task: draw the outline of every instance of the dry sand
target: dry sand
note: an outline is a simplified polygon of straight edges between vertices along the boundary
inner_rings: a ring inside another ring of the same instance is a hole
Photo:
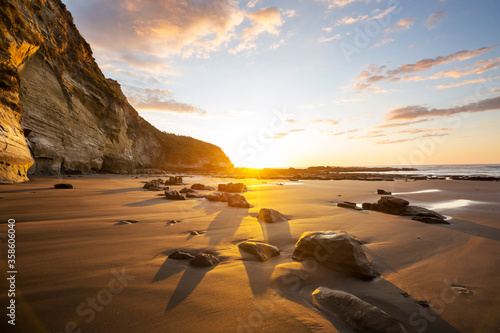
[[[0,186],[1,254],[2,259],[1,278],[6,281],[6,219],[15,218],[17,238],[16,331],[9,327],[7,332],[242,332],[352,332],[343,323],[311,306],[311,294],[319,285],[347,291],[385,311],[403,322],[410,332],[498,332],[500,325],[500,224],[500,183],[464,181],[371,182],[357,181],[304,181],[276,185],[274,181],[243,180],[251,190],[244,194],[253,209],[229,208],[226,203],[210,202],[203,199],[168,201],[157,192],[142,191],[142,182],[147,179],[128,176],[99,175],[79,177],[35,177],[28,183]],[[320,266],[305,265],[291,259],[295,243],[304,231],[344,230],[367,243],[363,247],[382,277],[369,282],[347,277]],[[336,201],[375,202],[378,198],[377,187],[394,192],[414,205],[430,208],[453,218],[450,225],[428,225],[402,217],[369,211],[353,211],[335,206]],[[166,255],[177,248],[207,250],[219,255],[224,260],[212,269],[190,267],[187,262],[167,259]],[[265,241],[280,248],[282,254],[263,263],[238,250],[237,243],[248,239]],[[256,218],[260,208],[273,208],[288,216],[289,222],[262,225]],[[194,177],[183,180],[190,185],[196,182],[214,185],[232,180]],[[76,187],[72,190],[55,190],[53,184],[66,181]],[[2,283],[1,306],[5,309],[7,297]],[[432,306],[427,308],[415,302],[425,300]],[[189,235],[190,230],[204,231],[198,236]],[[122,224],[120,220],[138,220],[133,224]],[[1,327],[7,327],[3,309]],[[167,224],[168,220],[182,220],[176,224]]]

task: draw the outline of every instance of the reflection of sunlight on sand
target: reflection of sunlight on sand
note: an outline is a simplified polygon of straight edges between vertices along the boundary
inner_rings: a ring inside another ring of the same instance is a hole
[[[436,189],[429,189],[427,190],[423,190],[408,192],[403,192],[391,193],[394,195],[413,194],[426,193],[440,192],[442,190]]]
[[[459,199],[457,200],[446,201],[444,202],[435,204],[428,207],[428,209],[434,210],[438,209],[442,209],[457,208],[464,207],[473,204],[477,204],[481,202],[463,199]]]

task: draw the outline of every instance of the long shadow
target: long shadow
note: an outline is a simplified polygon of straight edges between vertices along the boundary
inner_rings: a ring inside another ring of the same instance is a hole
[[[440,317],[440,315],[430,307],[419,305],[418,301],[396,286],[382,278],[377,278],[371,281],[363,281],[347,275],[331,270],[320,265],[315,271],[307,270],[303,268],[290,270],[272,280],[271,286],[277,290],[282,297],[301,305],[313,306],[312,293],[317,287],[322,286],[351,293],[364,301],[376,306],[400,321],[406,326],[408,332],[439,332],[460,333],[457,329]],[[334,308],[326,309],[319,309],[335,328],[342,332],[348,332],[352,331],[339,317]],[[453,295],[452,290],[447,290],[446,297]],[[436,304],[444,304],[441,299],[436,299]],[[429,300],[431,307],[434,300]],[[457,298],[462,296],[455,294]]]
[[[164,262],[155,275],[152,280],[151,283],[153,283],[164,280],[178,273],[179,273],[185,269],[185,267],[180,264],[180,263],[168,258],[166,258]]]
[[[259,221],[262,231],[264,242],[278,247],[286,244],[293,239],[291,234],[289,222],[265,223]]]
[[[36,191],[36,192],[40,191],[57,190],[66,190],[64,189],[56,189],[52,187],[53,188],[38,188],[20,189],[16,190],[0,191],[0,193],[18,193],[31,192]]]
[[[435,226],[441,227],[449,229],[471,235],[489,239],[496,241],[500,241],[500,229],[483,225],[469,221],[457,219],[452,219],[449,221],[452,225],[440,224],[435,224]]]
[[[228,204],[224,203],[211,202],[207,200],[204,200],[198,205],[192,208],[195,209],[203,209],[206,214],[207,215],[211,215],[224,209],[227,205]]]
[[[188,267],[183,274],[164,311],[168,311],[174,308],[183,302],[194,290],[203,279],[206,274],[216,266],[206,268],[194,268]]]
[[[212,221],[208,227],[206,235],[209,239],[209,244],[212,246],[218,245],[222,240],[222,239],[230,237],[234,234],[239,227],[241,222],[248,214],[249,209],[229,207],[225,206],[220,212]],[[224,232],[221,230],[224,229]]]
[[[151,206],[159,204],[163,204],[167,203],[178,202],[182,200],[168,200],[164,198],[166,197],[156,197],[154,198],[145,200],[137,202],[124,205],[124,206],[131,207],[142,207]]]
[[[239,249],[240,253],[243,258],[242,261],[246,271],[251,289],[254,296],[259,296],[265,294],[270,284],[270,279],[273,272],[275,268],[281,261],[277,258],[270,258],[268,261],[262,262],[256,260],[248,259],[244,258],[249,255],[243,250]]]

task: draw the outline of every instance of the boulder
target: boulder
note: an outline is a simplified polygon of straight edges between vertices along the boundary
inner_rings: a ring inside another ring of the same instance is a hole
[[[238,193],[242,193],[248,190],[245,184],[241,183],[229,183],[227,184],[219,184],[218,187],[218,191],[223,192]]]
[[[279,212],[273,209],[263,208],[261,208],[259,212],[258,219],[261,222],[267,223],[286,222],[287,218]]]
[[[186,198],[178,192],[174,190],[166,190],[165,193],[166,199],[169,200],[186,200]]]
[[[378,201],[378,202],[372,205],[371,209],[374,210],[390,214],[397,215],[401,214],[406,208],[410,204],[407,200],[391,196],[382,196]]]
[[[438,213],[428,209],[422,207],[416,206],[407,206],[403,212],[399,215],[406,216],[413,216],[428,217],[432,217],[440,219],[446,219],[446,217]]]
[[[194,258],[194,255],[190,253],[181,250],[177,250],[168,255],[168,258],[176,260],[183,260],[190,259]]]
[[[432,224],[450,224],[450,223],[443,219],[435,217],[425,216],[415,216],[411,218],[413,220],[425,223]]]
[[[267,261],[271,257],[280,255],[280,250],[276,247],[272,245],[264,243],[253,241],[246,241],[238,244],[238,247],[244,251],[255,255],[259,261]]]
[[[365,210],[371,210],[372,206],[372,203],[363,203],[362,205],[362,209]]]
[[[149,191],[160,191],[165,189],[163,185],[165,183],[160,179],[156,180],[153,180],[149,182],[145,183],[145,184],[143,187],[143,189],[145,189]]]
[[[219,260],[214,256],[208,253],[199,253],[194,256],[194,258],[190,261],[190,265],[193,266],[204,267],[208,267],[213,266],[219,263]]]
[[[392,195],[392,193],[384,190],[382,189],[377,189],[377,194],[384,195]]]
[[[72,189],[74,188],[72,184],[60,183],[62,184],[55,184],[54,187],[56,189]]]
[[[346,202],[337,203],[338,208],[339,207],[351,209],[358,210],[363,210],[362,208],[358,207],[356,203],[346,201]]]
[[[250,208],[250,204],[249,204],[244,196],[238,194],[234,194],[228,198],[228,206],[232,207],[243,208]]]
[[[196,183],[191,186],[191,189],[196,190],[205,190],[212,191],[216,189],[212,187],[202,184]]]
[[[185,187],[178,192],[180,193],[194,193],[197,192],[191,189],[187,189],[189,188]]]
[[[365,333],[402,333],[406,332],[404,325],[398,320],[377,307],[369,303],[364,301],[353,295],[343,291],[330,289],[326,287],[318,287],[312,294],[312,300],[314,305],[318,308],[329,314],[342,320],[356,332]]]
[[[320,232],[304,232],[294,247],[293,259],[301,261],[309,257],[313,258],[319,263],[327,267],[365,279],[371,279],[377,276],[365,254],[360,241],[344,231],[324,231]]]

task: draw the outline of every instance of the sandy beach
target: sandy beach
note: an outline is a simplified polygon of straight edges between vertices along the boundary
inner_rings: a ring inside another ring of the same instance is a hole
[[[346,332],[352,331],[335,318],[315,308],[311,302],[311,294],[319,285],[346,291],[378,307],[401,321],[409,332],[497,332],[500,326],[499,249],[500,186],[498,182],[451,181],[374,182],[354,181],[307,181],[295,182],[242,180],[250,190],[243,195],[253,207],[249,209],[228,207],[226,203],[195,199],[180,201],[166,200],[162,192],[143,191],[143,182],[152,178],[129,176],[95,175],[66,177],[35,177],[28,183],[0,186],[0,197],[2,232],[2,266],[6,264],[7,219],[15,219],[17,272],[16,287],[16,330],[28,332]],[[381,277],[367,282],[346,276],[319,265],[308,265],[291,259],[295,244],[304,231],[344,230],[362,241],[364,250]],[[383,188],[415,205],[432,209],[451,218],[451,225],[432,225],[374,211],[355,211],[335,206],[339,201],[374,202],[381,196],[376,194],[377,188]],[[187,262],[168,259],[167,255],[176,249],[202,250],[216,254],[221,260],[221,264],[208,268],[190,267]],[[264,241],[279,248],[282,254],[263,263],[237,248],[237,243],[248,239]],[[273,208],[287,216],[288,223],[260,224],[256,217],[261,208]],[[184,177],[184,184],[200,183],[215,186],[231,179]],[[71,183],[76,188],[69,190],[54,189],[53,185],[60,182]],[[2,307],[6,302],[6,294],[1,293]],[[420,305],[416,301],[427,301],[430,307]],[[2,267],[2,280],[5,281],[6,267]],[[120,223],[133,219],[138,223]],[[201,235],[190,235],[193,230]],[[179,190],[185,186],[172,186]]]

